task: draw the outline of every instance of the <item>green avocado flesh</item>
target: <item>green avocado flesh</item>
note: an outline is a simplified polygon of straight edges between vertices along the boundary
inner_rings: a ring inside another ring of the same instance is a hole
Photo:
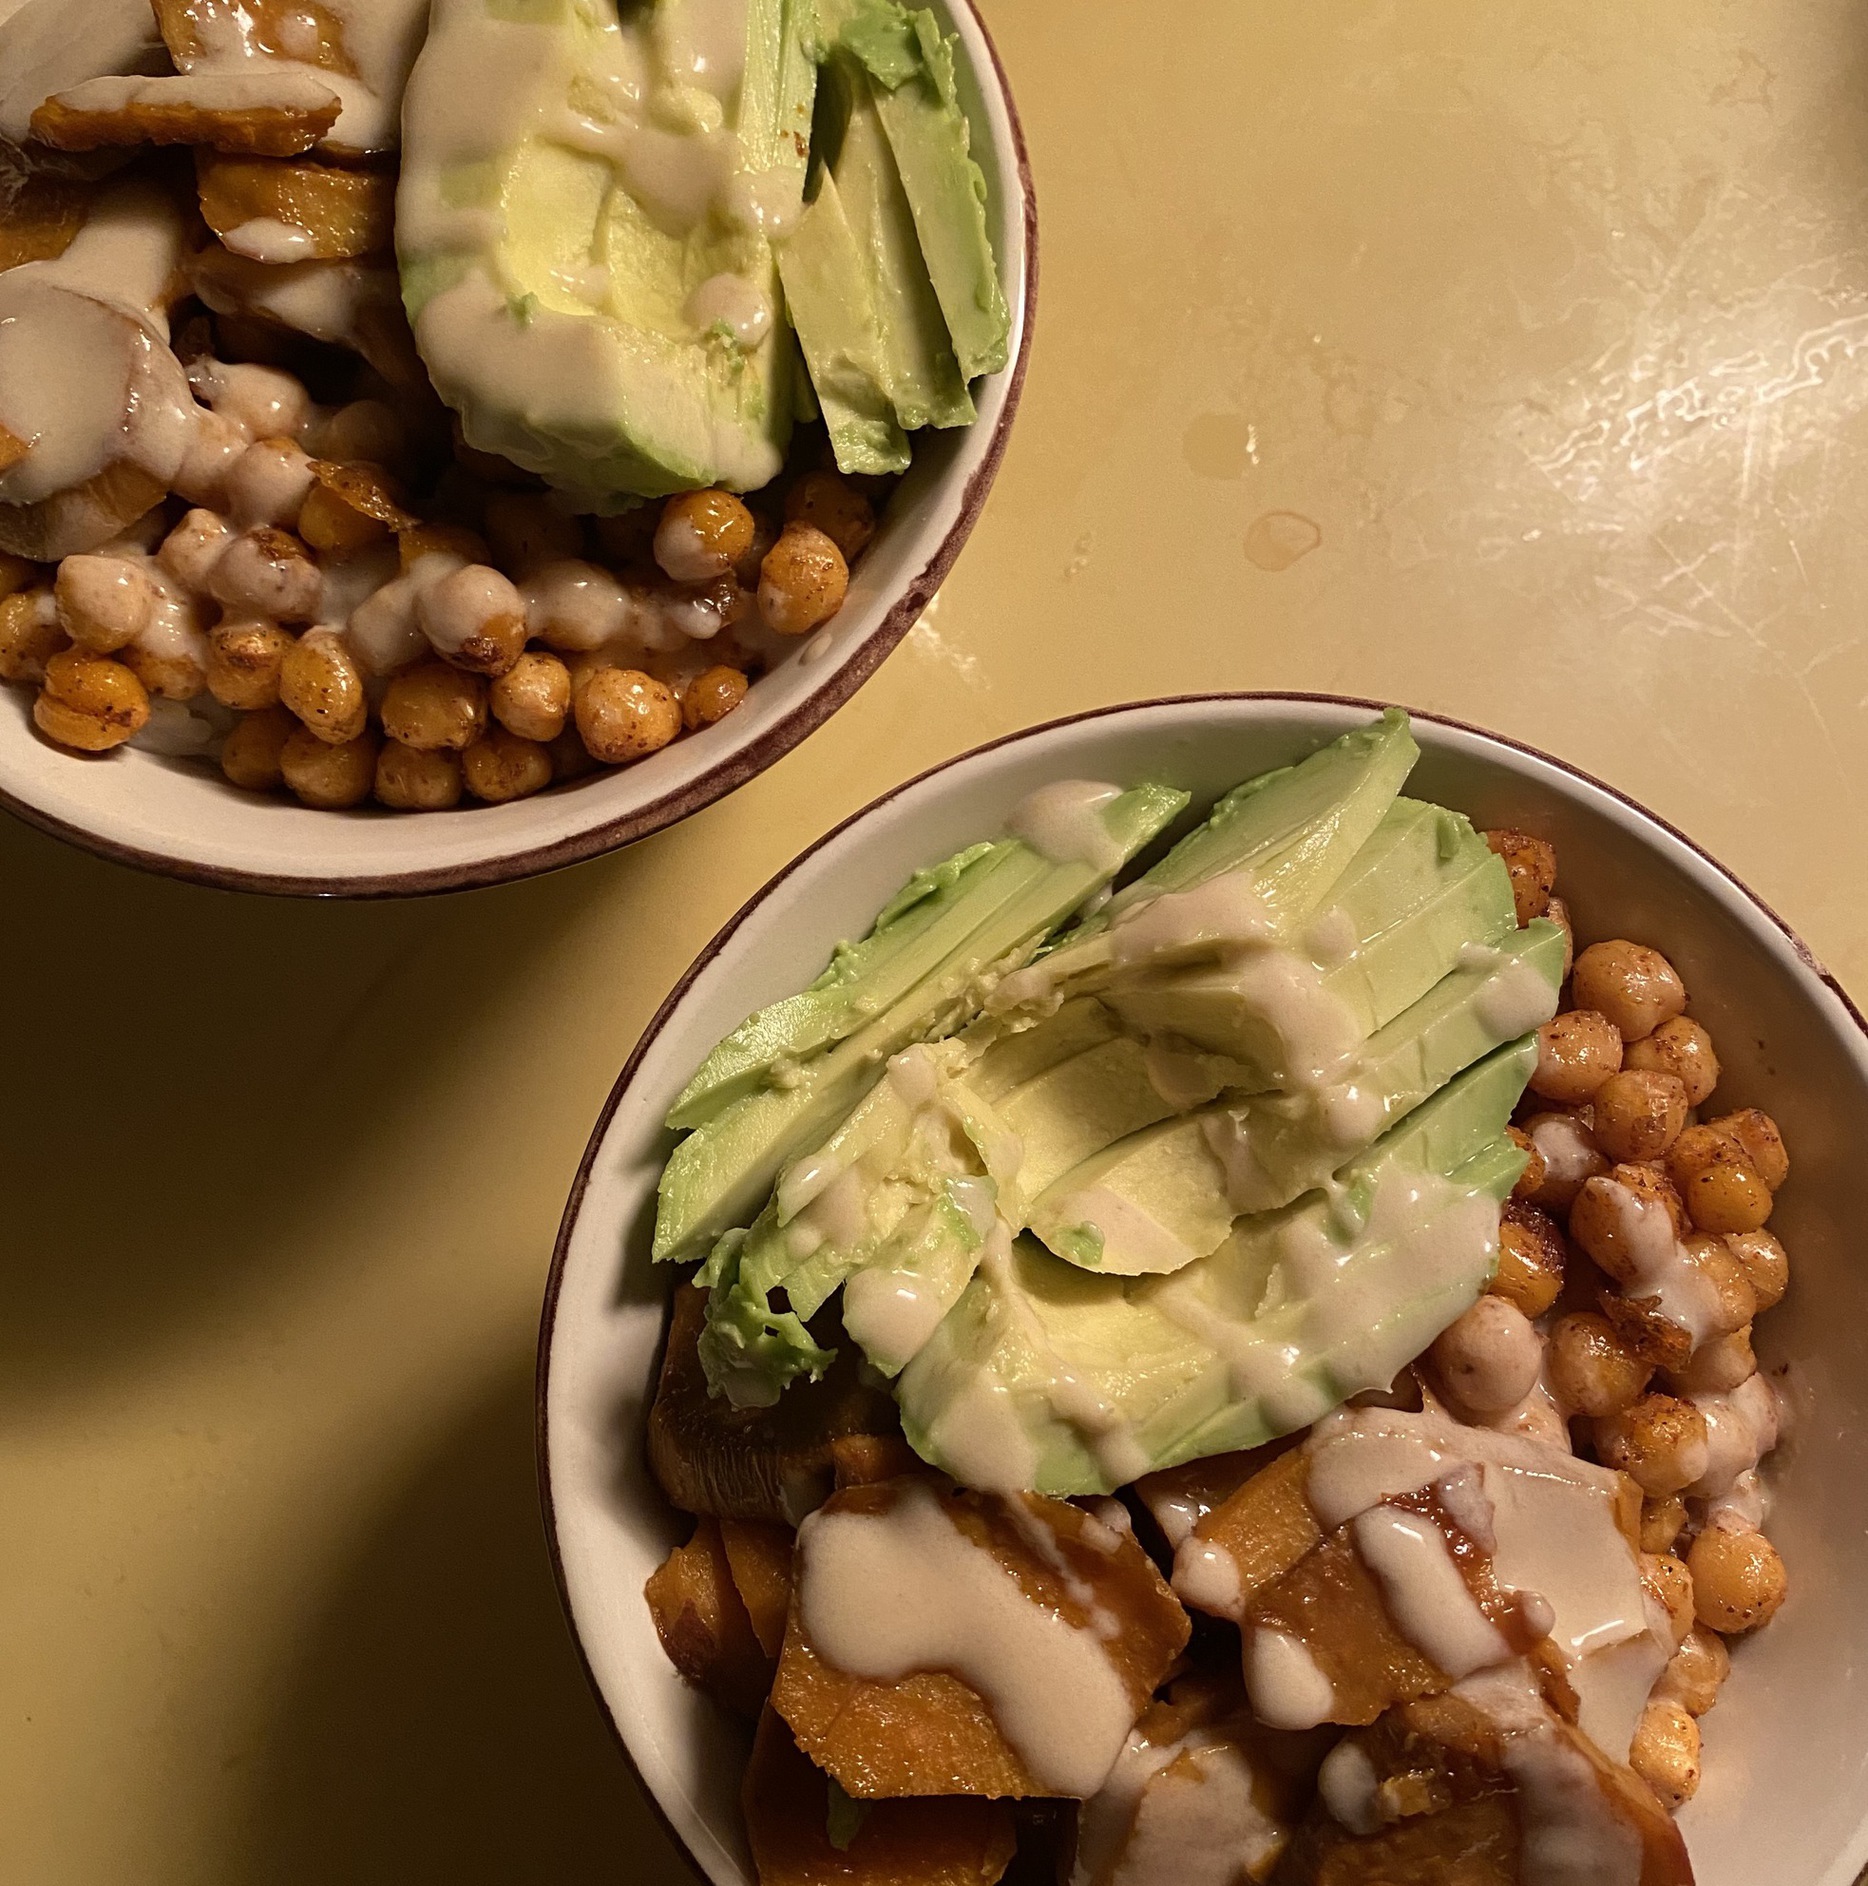
[[[969,1485],[1108,1492],[1151,1469],[1268,1440],[1393,1377],[1477,1297],[1497,1260],[1498,1208],[1523,1164],[1504,1129],[1536,1058],[1536,1029],[1555,1011],[1565,939],[1551,923],[1517,928],[1506,870],[1461,815],[1399,794],[1417,754],[1404,717],[1393,712],[1290,766],[1244,783],[1156,863],[1088,914],[1072,915],[1174,819],[1186,797],[1164,786],[1085,788],[1099,823],[1089,844],[1019,808],[1002,835],[919,873],[810,988],[754,1014],[710,1055],[670,1112],[682,1138],[663,1175],[656,1256],[700,1258],[711,1298],[701,1356],[713,1386],[740,1405],[767,1405],[796,1377],[820,1375],[845,1339],[895,1385],[907,1435],[922,1456]]]
[[[469,444],[533,471],[593,512],[708,484],[753,491],[780,474],[794,420],[822,411],[839,465],[851,472],[899,472],[909,464],[909,432],[972,420],[968,379],[1004,364],[1010,324],[984,222],[984,190],[956,87],[953,41],[887,0],[459,0],[434,0],[430,32],[407,85],[396,235],[404,300],[423,362]],[[821,66],[830,98],[817,111]]]

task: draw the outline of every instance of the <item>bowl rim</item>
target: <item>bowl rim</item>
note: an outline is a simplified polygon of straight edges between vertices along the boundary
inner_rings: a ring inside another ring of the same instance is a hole
[[[957,514],[931,555],[847,660],[781,719],[699,776],[630,811],[550,842],[471,861],[391,872],[320,876],[254,871],[147,849],[61,817],[0,785],[0,808],[41,832],[114,863],[214,889],[339,901],[367,901],[437,895],[510,883],[559,870],[626,847],[687,818],[735,791],[791,751],[850,700],[912,628],[941,586],[977,523],[1003,460],[1021,398],[1035,329],[1039,267],[1035,187],[1026,137],[1005,65],[975,0],[944,0],[951,10],[963,12],[985,48],[995,92],[1004,109],[1020,203],[1023,247],[1022,316],[1016,353],[1004,369],[1004,395],[982,454],[962,488]]]
[[[943,760],[885,790],[814,839],[755,890],[702,947],[645,1026],[605,1099],[577,1167],[556,1236],[542,1303],[535,1370],[534,1433],[542,1526],[560,1606],[583,1676],[634,1780],[679,1857],[701,1886],[710,1886],[710,1879],[643,1773],[596,1677],[573,1609],[560,1544],[551,1480],[550,1377],[557,1312],[568,1255],[598,1154],[641,1064],[695,983],[741,928],[787,879],[844,833],[921,784],[998,749],[1055,731],[1134,711],[1238,702],[1306,704],[1380,712],[1399,703],[1346,694],[1291,690],[1223,690],[1129,700],[1067,714],[1008,732]],[[1748,902],[1786,940],[1802,967],[1831,994],[1868,1045],[1868,1017],[1785,919],[1763,897],[1677,826],[1613,784],[1528,742],[1434,710],[1404,707],[1411,720],[1481,739],[1545,765],[1606,797],[1677,842]]]

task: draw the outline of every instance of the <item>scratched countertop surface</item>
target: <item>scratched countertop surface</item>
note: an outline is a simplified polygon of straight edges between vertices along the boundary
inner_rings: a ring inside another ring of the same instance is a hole
[[[1182,0],[1165,35],[1122,5],[986,0],[1033,146],[1043,272],[1026,402],[988,510],[937,605],[851,706],[734,798],[628,852],[541,882],[407,907],[311,907],[208,893],[114,869],[0,819],[11,1009],[0,1104],[0,1877],[29,1886],[679,1881],[688,1877],[640,1799],[574,1663],[542,1547],[532,1459],[532,1363],[540,1296],[561,1204],[598,1106],[643,1023],[714,927],[809,839],[903,776],[996,734],[1074,709],[1176,691],[1245,687],[1343,690],[1450,712],[1557,751],[1681,824],[1776,905],[1847,984],[1868,992],[1868,649],[1868,12],[1843,0],[1331,0]]]

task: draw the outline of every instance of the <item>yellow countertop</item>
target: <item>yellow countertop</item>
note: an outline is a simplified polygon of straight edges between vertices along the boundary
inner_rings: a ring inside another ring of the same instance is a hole
[[[530,1440],[533,1344],[552,1234],[591,1120],[643,1022],[716,924],[806,841],[901,776],[1004,730],[1098,702],[1228,686],[1345,690],[1445,710],[1557,750],[1681,823],[1775,904],[1848,984],[1868,990],[1864,600],[1868,600],[1868,150],[1857,9],[1841,0],[1330,0],[1186,0],[1165,12],[1097,0],[988,0],[1034,150],[1043,272],[1031,377],[998,490],[936,609],[842,715],[739,795],[628,853],[531,885],[402,907],[310,907],[202,892],[108,867],[0,821],[12,1014],[0,1105],[7,1229],[0,1272],[0,1873],[20,1886],[683,1881],[613,1746],[569,1650],[541,1542]]]

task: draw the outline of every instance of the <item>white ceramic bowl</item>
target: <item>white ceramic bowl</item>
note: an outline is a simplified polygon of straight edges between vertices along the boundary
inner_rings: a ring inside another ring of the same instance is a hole
[[[283,798],[239,793],[209,767],[125,748],[97,759],[55,748],[34,733],[28,690],[0,686],[0,804],[47,832],[119,861],[223,888],[355,898],[413,895],[503,882],[583,861],[674,823],[745,783],[801,741],[854,693],[912,626],[944,578],[976,520],[1003,454],[1020,393],[1030,342],[1036,275],[1035,202],[1022,132],[997,53],[970,0],[928,0],[959,37],[958,80],[988,188],[988,220],[1012,316],[1009,363],[975,387],[978,418],[969,429],[918,434],[912,468],[899,485],[834,621],[759,681],[733,715],[631,767],[599,774],[522,801],[413,816],[368,809],[345,813],[308,809]]]
[[[1850,1886],[1868,1854],[1868,1269],[1858,1256],[1858,1161],[1868,1138],[1868,1025],[1778,917],[1688,839],[1610,788],[1530,749],[1422,713],[1413,722],[1424,755],[1407,790],[1467,812],[1480,826],[1517,825],[1550,837],[1560,854],[1560,884],[1584,941],[1623,933],[1661,946],[1679,967],[1723,1060],[1722,1101],[1763,1106],[1782,1123],[1795,1165],[1773,1224],[1793,1256],[1793,1288],[1761,1324],[1763,1365],[1786,1371],[1795,1424],[1773,1465],[1778,1502],[1771,1530],[1790,1567],[1791,1597],[1769,1629],[1736,1650],[1733,1676],[1706,1728],[1706,1783],[1682,1817],[1702,1886]],[[541,1471],[562,1593],[593,1682],[635,1766],[678,1840],[715,1886],[752,1886],[735,1800],[746,1744],[743,1733],[679,1680],[661,1652],[641,1591],[649,1572],[687,1532],[649,1478],[641,1438],[670,1282],[647,1259],[655,1182],[671,1141],[659,1121],[705,1051],[749,1011],[813,978],[838,938],[860,933],[909,873],[992,831],[1027,790],[1054,778],[1165,779],[1192,791],[1198,810],[1236,780],[1293,760],[1369,717],[1378,704],[1315,696],[1229,695],[1111,708],[1014,735],[920,776],[845,822],[772,880],[711,942],[651,1023],[612,1092],[577,1177],[558,1242],[542,1327],[539,1396]]]

